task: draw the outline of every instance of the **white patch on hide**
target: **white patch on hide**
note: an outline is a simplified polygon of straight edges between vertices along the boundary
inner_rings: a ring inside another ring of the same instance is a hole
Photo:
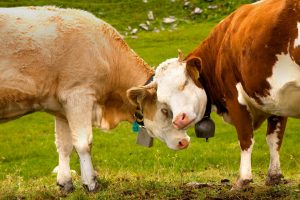
[[[252,3],[252,5],[260,4],[264,2],[264,0],[262,0]]]
[[[297,48],[300,44],[300,24],[298,21],[297,25],[298,35],[294,42],[294,48]]]
[[[50,10],[46,9],[47,7],[38,7],[35,9],[28,7],[18,7],[13,9],[9,8],[0,8],[0,13],[3,15],[10,15],[10,20],[8,21],[9,25],[7,28],[10,28],[14,34],[20,31],[19,35],[20,34],[24,34],[42,43],[44,39],[52,39],[57,37],[56,26],[57,26],[55,22],[50,22],[48,19],[56,15],[57,15],[57,11]]]
[[[238,82],[236,86],[238,93],[238,102],[242,105],[247,105],[247,102],[245,98],[245,92],[240,82],[239,83]]]
[[[300,100],[300,68],[291,58],[289,54],[282,54],[277,56],[278,60],[275,64],[273,68],[273,72],[271,77],[267,78],[267,80],[271,86],[270,96],[261,98],[262,101],[266,106],[263,108],[269,112],[269,113],[281,116],[285,116],[300,117],[300,110],[298,105]]]
[[[240,178],[243,180],[248,180],[252,179],[251,164],[251,156],[254,143],[254,139],[251,139],[252,143],[248,149],[246,150],[241,151],[241,155],[240,170]]]
[[[260,105],[252,98],[247,95],[242,86],[240,82],[236,85],[238,92],[238,100],[240,104],[245,105],[251,105],[256,108],[270,114],[281,116],[289,116],[299,118],[300,116],[300,108],[298,105],[300,101],[300,69],[299,65],[292,60],[289,54],[281,54],[277,56],[277,61],[273,67],[272,75],[266,79],[272,88],[269,91],[270,95],[263,97],[256,96],[262,101],[262,105]]]
[[[269,147],[270,155],[270,162],[269,167],[268,174],[272,175],[276,175],[281,174],[280,165],[280,159],[278,149],[278,144],[279,140],[278,137],[278,133],[280,130],[280,123],[277,123],[276,128],[273,133],[269,134],[266,139]]]
[[[271,88],[270,92],[272,97],[274,98],[280,89],[282,89],[284,85],[285,85],[290,82],[297,82],[299,86],[300,76],[300,69],[298,65],[292,60],[289,54],[282,54],[277,56],[278,61],[274,64],[272,76],[267,79],[271,86]]]

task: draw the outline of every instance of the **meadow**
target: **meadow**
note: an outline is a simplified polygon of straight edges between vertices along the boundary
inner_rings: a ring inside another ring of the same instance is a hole
[[[216,124],[216,135],[207,142],[203,139],[196,138],[192,128],[188,130],[192,141],[188,149],[181,151],[173,151],[156,139],[153,148],[142,147],[135,144],[136,134],[132,132],[130,123],[126,122],[121,123],[116,129],[106,132],[94,128],[94,136],[92,154],[93,162],[101,187],[97,193],[86,193],[81,184],[79,163],[76,153],[72,153],[71,167],[74,171],[73,176],[75,191],[67,195],[61,193],[56,185],[56,174],[51,173],[59,161],[54,142],[54,117],[45,113],[34,113],[14,121],[8,122],[0,125],[0,199],[149,199],[300,199],[300,148],[298,144],[300,140],[300,127],[299,120],[289,119],[281,151],[281,165],[285,180],[283,184],[273,187],[268,187],[264,185],[269,162],[269,151],[265,140],[266,124],[255,132],[255,143],[252,156],[253,177],[254,181],[251,188],[242,192],[231,192],[230,188],[238,176],[240,157],[240,151],[234,127],[227,124],[217,115],[212,116]],[[206,9],[209,4],[218,5],[216,10],[205,9],[200,16],[190,16],[191,10],[181,8],[184,2],[177,0],[173,3],[168,0],[148,0],[147,4],[140,0],[110,0],[71,1],[17,0],[0,1],[0,7],[31,5],[55,5],[61,7],[81,8],[92,12],[112,25],[123,34],[127,32],[128,26],[136,27],[147,19],[147,10],[153,10],[156,19],[152,22],[154,26],[165,28],[158,33],[150,31],[139,31],[136,37],[127,36],[124,40],[148,63],[154,67],[166,59],[177,56],[177,49],[181,49],[186,54],[195,48],[209,33],[215,25],[227,14],[243,3],[252,2],[248,0],[232,1],[228,0],[202,1],[189,1],[196,6]],[[171,15],[177,16],[177,28],[162,24],[159,19]],[[195,188],[187,187],[186,184],[194,181],[201,183],[209,183]],[[224,184],[220,183],[223,179],[228,179],[230,183]]]

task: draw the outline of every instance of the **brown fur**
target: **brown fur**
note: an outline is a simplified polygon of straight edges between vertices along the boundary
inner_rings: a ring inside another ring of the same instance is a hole
[[[15,118],[36,110],[43,110],[58,116],[64,116],[63,105],[71,92],[79,90],[85,91],[85,95],[92,96],[96,104],[100,105],[104,119],[111,129],[123,120],[132,121],[135,107],[130,104],[126,95],[126,90],[134,86],[143,85],[154,73],[153,69],[132,51],[114,28],[90,14],[83,11],[68,9],[61,9],[54,7],[31,7],[32,12],[40,12],[41,20],[37,23],[28,19],[0,13],[0,52],[0,102],[1,106],[0,119]],[[22,113],[15,112],[15,116],[9,115],[10,110],[2,111],[12,102],[27,103],[29,111]],[[42,27],[49,28],[46,34],[38,33]],[[47,12],[51,12],[55,15],[46,18]],[[53,34],[51,27],[55,29]]]
[[[237,130],[241,144],[243,150],[249,148],[251,143],[250,138],[252,137],[254,128],[258,128],[263,121],[268,117],[268,114],[258,111],[256,113],[255,119],[249,113],[245,107],[239,104],[237,100],[237,93],[236,84],[240,82],[246,93],[258,103],[261,104],[259,97],[263,97],[269,95],[268,91],[271,87],[265,78],[272,76],[272,67],[277,60],[276,56],[282,52],[287,53],[288,50],[298,64],[300,60],[299,47],[294,48],[293,43],[298,35],[297,28],[297,21],[300,21],[300,3],[296,0],[267,0],[256,5],[252,4],[242,6],[217,25],[207,39],[200,44],[193,52],[188,55],[186,59],[187,63],[194,57],[199,57],[201,60],[201,66],[187,65],[187,67],[196,67],[200,72],[200,83],[205,86],[207,94],[212,99],[212,104],[216,105],[219,113],[228,112]],[[290,42],[290,48],[287,47]]]

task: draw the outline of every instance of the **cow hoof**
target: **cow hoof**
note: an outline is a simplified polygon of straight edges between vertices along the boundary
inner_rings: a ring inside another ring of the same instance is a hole
[[[250,183],[254,181],[251,179],[247,179],[241,180],[243,179],[238,179],[236,183],[235,183],[231,189],[233,191],[242,191],[246,190],[250,187]]]
[[[74,187],[72,181],[72,180],[69,181],[64,184],[61,184],[57,182],[57,184],[60,188],[60,190],[64,193],[70,193],[74,191]]]
[[[285,177],[281,174],[270,175],[268,174],[265,184],[268,186],[272,186],[280,184],[282,182],[282,178],[283,178]]]
[[[100,189],[100,185],[96,179],[95,177],[94,181],[95,180],[93,184],[89,185],[83,184],[83,186],[87,192],[93,193],[98,191]]]

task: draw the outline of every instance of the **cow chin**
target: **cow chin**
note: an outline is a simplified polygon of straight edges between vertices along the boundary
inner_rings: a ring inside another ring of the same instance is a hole
[[[187,134],[186,130],[178,130],[172,127],[172,125],[171,120],[160,121],[160,123],[167,123],[165,124],[159,124],[145,118],[144,121],[145,127],[148,131],[148,134],[152,137],[157,138],[166,144],[170,149],[175,150],[179,150],[184,149],[188,147],[190,141],[190,137]]]
[[[178,151],[176,150],[181,150],[185,149],[189,146],[190,138],[189,136],[185,136],[187,137],[177,138],[179,137],[174,137],[166,139],[165,142],[170,149],[174,150]],[[185,141],[185,142],[184,146],[181,141]]]
[[[180,131],[180,135],[182,135],[183,136],[178,136],[178,134],[170,132],[169,134],[165,134],[161,136],[157,137],[159,139],[167,145],[168,147],[169,148],[173,150],[181,150],[185,149],[189,146],[190,138],[186,133],[185,131]]]

